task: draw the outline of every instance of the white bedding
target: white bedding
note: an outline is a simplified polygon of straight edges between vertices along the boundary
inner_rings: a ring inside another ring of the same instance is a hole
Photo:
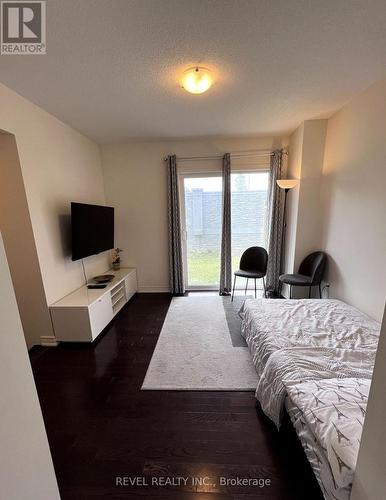
[[[373,368],[381,325],[354,308],[338,300],[293,300],[261,299],[257,300],[246,300],[240,314],[242,318],[242,332],[248,344],[258,376],[256,395],[264,411],[279,427],[283,409],[285,404],[291,408],[290,415],[311,464],[320,483],[326,499],[345,500],[349,498]]]
[[[286,403],[287,409],[326,498],[330,499],[349,500],[350,492],[357,459],[370,386],[370,380],[357,378],[347,378],[345,379],[331,379],[320,381],[310,381],[297,384],[286,384],[288,396]]]
[[[334,479],[331,471],[331,467],[324,451],[303,419],[299,418],[299,410],[288,396],[285,402],[286,409],[302,445],[306,456],[313,470],[315,476],[323,493],[324,500],[347,500],[350,495],[351,488],[347,487],[337,491],[335,487]],[[329,492],[334,492],[333,495]]]
[[[341,301],[332,299],[303,299],[299,300],[257,299],[247,299],[240,313],[242,317],[242,332],[252,351],[252,355],[261,354],[253,352],[253,346],[263,349],[262,354],[268,355],[279,348],[303,345],[308,346],[355,349],[359,348],[370,349],[377,345],[380,327],[378,323],[353,307]],[[259,359],[264,362],[261,355]]]
[[[281,412],[284,403],[285,391],[283,384],[284,380],[295,382],[314,379],[356,377],[371,379],[379,333],[380,325],[353,307],[338,300],[313,300],[308,299],[294,300],[263,299],[257,300],[247,299],[240,313],[242,318],[242,333],[248,344],[259,379],[256,395],[267,415],[279,425]]]
[[[288,386],[307,381],[319,381],[336,378],[340,379],[356,377],[370,380],[375,360],[375,350],[357,350],[337,349],[318,347],[294,347],[280,349],[271,355],[259,379],[256,391],[256,396],[259,401],[264,412],[279,428]]]

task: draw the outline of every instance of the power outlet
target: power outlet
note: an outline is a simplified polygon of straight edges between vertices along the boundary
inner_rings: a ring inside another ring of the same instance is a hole
[[[322,288],[321,293],[322,291],[322,298],[329,298],[329,293],[330,283],[328,282],[324,282]],[[328,297],[323,297],[324,293],[324,291],[327,296]],[[326,289],[326,293],[325,291]]]

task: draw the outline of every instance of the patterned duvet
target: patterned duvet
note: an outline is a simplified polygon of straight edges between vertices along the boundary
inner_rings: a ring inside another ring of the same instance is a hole
[[[311,464],[326,499],[349,500],[357,458],[371,380],[355,378],[337,379],[332,378],[321,381],[311,381],[287,386],[288,396],[286,402],[286,407],[295,428],[303,445],[306,454]]]
[[[256,395],[264,411],[279,427],[284,406],[286,406],[323,491],[326,499],[348,499],[355,467],[380,329],[380,325],[356,309],[338,300],[261,300],[246,300],[241,312],[242,322],[242,332],[248,344],[256,370],[259,376]]]

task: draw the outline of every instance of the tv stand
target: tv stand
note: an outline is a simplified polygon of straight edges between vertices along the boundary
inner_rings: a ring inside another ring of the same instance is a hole
[[[114,279],[106,284],[105,288],[89,289],[86,284],[50,306],[50,311],[56,339],[57,341],[88,342],[93,342],[128,301],[137,291],[136,268],[123,268],[116,271],[107,272],[114,275]]]

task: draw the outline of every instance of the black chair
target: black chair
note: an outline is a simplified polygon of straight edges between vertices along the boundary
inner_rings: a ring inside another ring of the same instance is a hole
[[[282,283],[287,283],[290,287],[290,298],[292,298],[292,286],[298,286],[309,287],[309,298],[311,298],[311,290],[313,286],[318,286],[319,290],[319,298],[322,298],[321,288],[321,284],[327,261],[327,257],[325,253],[321,251],[317,251],[310,254],[301,262],[298,273],[292,274],[284,274],[279,277],[280,283],[280,292]]]
[[[260,247],[249,247],[242,255],[240,260],[239,269],[234,274],[234,280],[231,300],[233,301],[236,281],[236,277],[243,277],[247,279],[245,290],[245,295],[246,293],[249,279],[255,279],[255,299],[256,297],[256,279],[263,279],[264,292],[264,296],[266,296],[265,280],[264,279],[267,270],[268,254],[264,248]]]

